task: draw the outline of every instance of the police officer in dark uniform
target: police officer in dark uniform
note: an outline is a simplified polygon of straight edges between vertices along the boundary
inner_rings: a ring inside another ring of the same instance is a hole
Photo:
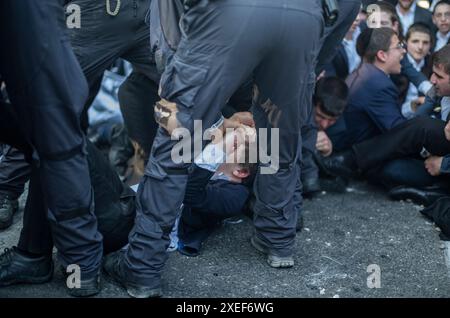
[[[99,273],[102,254],[102,236],[97,230],[97,221],[93,213],[93,199],[85,150],[85,137],[80,127],[80,117],[88,92],[88,86],[69,43],[63,33],[64,22],[63,3],[58,0],[44,0],[40,1],[26,0],[5,0],[0,3],[0,42],[4,44],[0,54],[0,73],[4,80],[16,115],[20,120],[20,130],[32,147],[32,155],[33,162],[29,201],[30,205],[38,190],[43,194],[45,202],[53,240],[58,251],[59,259],[63,266],[74,265],[80,268],[80,288],[69,289],[70,294],[76,296],[87,296],[99,292]],[[45,281],[52,277],[53,267],[51,257],[35,257],[30,253],[15,248],[5,251],[0,257],[0,265],[7,264],[11,258],[20,258],[24,264],[35,263],[36,272],[25,279],[31,283]]]
[[[279,168],[261,164],[255,183],[255,234],[252,240],[253,246],[267,255],[268,264],[276,268],[293,266],[293,251],[297,218],[293,196],[300,177],[298,160],[301,148],[300,129],[307,115],[307,109],[301,107],[307,104],[310,95],[307,89],[320,47],[320,40],[323,30],[322,0],[214,0],[198,0],[182,17],[183,35],[177,51],[162,76],[160,96],[164,99],[156,105],[156,115],[161,126],[155,139],[145,174],[138,191],[136,224],[129,236],[130,245],[127,250],[107,257],[104,265],[107,272],[126,287],[129,294],[135,297],[161,296],[161,272],[167,257],[165,250],[169,243],[169,234],[183,199],[190,163],[175,163],[170,153],[177,141],[170,138],[175,128],[186,128],[193,134],[195,120],[202,120],[203,129],[221,125],[221,109],[240,84],[253,74],[255,83],[254,96],[255,119],[258,128],[279,128]],[[234,126],[238,123],[225,121],[223,127]]]
[[[160,77],[150,47],[148,17],[151,0],[123,0],[119,1],[109,0],[96,1],[90,0],[63,0],[61,5],[65,5],[68,24],[65,28],[72,47],[89,85],[89,94],[83,110],[81,124],[83,131],[87,131],[88,125],[87,111],[98,92],[105,71],[120,57],[132,63],[133,70],[120,87],[118,93],[119,101],[128,133],[131,139],[144,149],[145,154],[149,155],[149,146],[152,142],[156,133],[157,125],[153,120],[153,111],[152,106],[158,99],[158,85]],[[21,153],[15,149],[8,149],[0,163],[0,230],[2,213],[8,221],[4,227],[9,226],[12,220],[12,215],[18,198],[23,192],[24,186],[30,175],[30,170]],[[5,197],[5,209],[1,207],[1,199]],[[79,17],[74,18],[78,11]],[[79,25],[75,23],[78,19]],[[79,7],[79,11],[74,10]]]
[[[155,124],[151,125],[153,114],[152,105],[156,102],[159,77],[150,49],[149,36],[149,27],[145,20],[149,10],[150,0],[102,1],[82,0],[66,1],[55,1],[54,7],[59,4],[58,16],[63,18],[63,5],[66,4],[67,12],[71,12],[71,5],[77,5],[80,9],[80,28],[69,28],[68,36],[64,38],[66,44],[70,40],[75,54],[86,77],[89,88],[88,99],[83,99],[84,109],[78,111],[78,116],[82,115],[81,127],[84,131],[87,127],[87,108],[97,93],[103,74],[104,70],[114,63],[117,58],[121,57],[131,62],[134,70],[119,89],[119,97],[122,110],[126,109],[130,113],[139,115],[125,121],[134,125],[132,132],[141,131],[139,135],[133,134],[139,144],[144,145],[150,144],[156,131]],[[39,259],[48,260],[53,247],[53,242],[47,223],[42,217],[43,213],[39,212],[46,205],[38,191],[29,191],[29,197],[25,208],[23,230],[21,234],[17,250]],[[10,282],[9,278],[14,272],[13,268],[21,260],[17,257],[12,257],[8,268],[2,267],[0,273],[0,285],[4,282]],[[9,162],[11,169],[7,175],[23,175],[28,176],[30,171],[21,171],[18,162]],[[36,182],[31,181],[29,189],[36,189]],[[25,269],[30,266],[22,266],[21,276]],[[27,279],[15,282],[27,283]],[[35,240],[36,236],[40,236],[40,240]],[[67,27],[63,24],[63,28],[67,31]]]

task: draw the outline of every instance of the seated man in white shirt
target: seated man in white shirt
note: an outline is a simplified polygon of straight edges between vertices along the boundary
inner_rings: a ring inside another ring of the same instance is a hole
[[[446,0],[440,0],[436,5],[433,11],[432,19],[434,24],[438,29],[436,36],[436,45],[433,51],[437,51],[449,43],[450,37],[450,1]]]

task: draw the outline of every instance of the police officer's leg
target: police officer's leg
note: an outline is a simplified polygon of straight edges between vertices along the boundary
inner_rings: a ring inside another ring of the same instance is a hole
[[[264,6],[260,7],[252,1],[230,1],[204,1],[188,11],[183,20],[186,34],[182,39],[177,52],[163,75],[161,83],[161,96],[167,100],[157,106],[161,125],[165,127],[160,129],[154,142],[149,163],[146,169],[146,175],[140,185],[138,195],[136,224],[130,235],[130,246],[122,262],[119,257],[118,265],[107,266],[110,270],[115,268],[126,272],[122,280],[155,289],[159,288],[161,271],[166,260],[165,250],[169,243],[168,236],[182,201],[187,178],[186,172],[187,164],[176,164],[171,156],[171,152],[177,141],[170,141],[170,135],[166,132],[178,127],[186,128],[192,133],[194,129],[193,120],[203,119],[203,128],[207,128],[219,118],[221,108],[237,88],[272,49],[280,46],[280,21],[284,20],[284,10]],[[261,34],[261,26],[273,31]],[[238,25],[229,21],[245,21],[245,25]],[[272,4],[276,8],[285,4]],[[272,28],[266,28],[268,22]]]
[[[123,1],[119,4],[118,2],[111,1],[110,10],[108,14],[105,1],[78,0],[69,2],[68,5],[72,4],[76,4],[80,7],[81,15],[80,28],[72,26],[68,30],[69,37],[75,54],[86,77],[89,87],[89,93],[82,116],[82,129],[87,129],[88,123],[87,110],[97,94],[100,87],[104,71],[113,65],[114,62],[125,52],[135,36],[144,32],[130,23],[135,23],[139,20],[141,24],[145,26],[143,15],[135,16],[135,9],[134,2],[145,2],[141,7],[144,7],[149,0]],[[116,3],[118,6],[118,11],[114,16]],[[148,26],[146,32],[148,38]]]
[[[25,160],[24,154],[20,151],[15,148],[11,147],[7,147],[5,152],[3,154],[3,158],[0,162],[0,194],[8,194],[12,200],[15,200],[23,193],[25,184],[29,179],[31,171],[31,167]]]
[[[118,95],[122,114],[124,119],[124,123],[127,129],[130,139],[138,144],[145,154],[145,160],[147,160],[150,153],[150,150],[158,128],[158,124],[154,121],[154,111],[153,107],[159,99],[158,90],[158,83],[150,79],[142,73],[132,72],[120,87]]]
[[[155,137],[158,126],[153,119],[154,115],[153,105],[159,100],[158,89],[160,76],[157,71],[156,66],[151,57],[152,54],[150,50],[149,33],[148,27],[145,24],[139,28],[146,30],[145,34],[139,33],[132,45],[122,57],[128,61],[133,65],[133,71],[124,82],[119,89],[118,95],[121,109],[130,138],[137,143],[139,149],[143,150],[146,162],[150,153],[151,146]]]
[[[53,266],[51,258],[53,243],[44,203],[38,176],[34,176],[30,180],[28,195],[23,217],[23,225],[19,241],[16,248],[9,249],[14,252],[12,253],[9,264],[4,263],[0,272],[0,285],[8,285],[12,283],[20,283],[31,282],[36,283],[45,282],[52,278],[53,270]],[[20,124],[13,112],[13,105],[1,103],[0,106],[0,139],[5,142],[9,142],[10,147],[17,147],[21,149],[20,154],[26,154],[30,158],[32,150],[25,137],[18,128]],[[38,173],[38,169],[32,169],[30,164],[29,166],[30,172],[29,177],[33,171]]]
[[[79,123],[79,118],[87,93],[87,86],[78,64],[67,41],[63,41],[62,25],[63,21],[58,21],[56,17],[63,17],[61,2],[47,0],[38,2],[30,1],[2,1],[2,13],[7,12],[6,18],[2,18],[2,30],[9,30],[6,34],[2,32],[2,40],[11,43],[2,54],[1,72],[5,75],[5,79],[11,99],[16,108],[27,138],[36,150],[40,160],[39,166],[40,184],[48,212],[53,238],[63,265],[76,264],[81,268],[82,281],[98,276],[102,250],[101,237],[97,230],[97,224],[92,209],[92,195],[86,158],[83,151],[84,139]]]
[[[51,258],[53,247],[53,243],[50,225],[46,215],[47,207],[44,200],[44,195],[40,181],[40,170],[34,167],[31,172],[28,194],[23,216],[23,225],[18,244],[18,248],[22,251],[33,254],[46,256]]]
[[[292,203],[297,181],[300,177],[297,161],[300,157],[301,148],[300,129],[304,123],[309,111],[307,106],[311,94],[308,90],[309,79],[315,59],[322,27],[322,19],[320,15],[320,9],[312,10],[313,14],[298,12],[286,16],[286,30],[282,37],[284,44],[279,46],[262,66],[256,76],[259,93],[257,101],[260,105],[254,108],[260,113],[265,111],[268,115],[269,127],[274,128],[279,128],[279,153],[280,169],[274,174],[263,173],[261,167],[255,181],[255,193],[256,197],[254,222],[258,241],[269,250],[269,255],[284,257],[292,256],[293,251],[297,213]],[[300,34],[296,30],[306,30]]]
[[[150,153],[151,146],[155,137],[158,126],[154,121],[153,105],[159,100],[158,89],[160,77],[153,58],[153,53],[150,47],[150,30],[148,25],[144,22],[150,5],[150,0],[138,0],[136,12],[137,17],[130,22],[136,31],[126,50],[121,57],[131,63],[133,67],[133,71],[121,86],[118,93],[121,110],[124,118],[125,125],[128,131],[130,139],[137,143],[138,147],[143,150],[146,162]]]
[[[18,199],[23,192],[25,184],[30,177],[31,169],[23,154],[24,148],[29,148],[27,141],[23,137],[21,133],[17,132],[18,123],[16,117],[13,113],[13,107],[11,104],[2,102],[0,106],[1,127],[0,130],[6,130],[2,134],[5,139],[11,144],[17,144],[15,145],[23,150],[21,151],[10,145],[3,145],[3,153],[0,162],[0,229],[8,228],[12,224],[14,215],[18,209]]]
[[[203,128],[198,133],[209,127],[220,118],[220,110],[240,84],[250,76],[251,72],[261,61],[262,48],[266,46],[268,38],[273,39],[275,35],[260,34],[259,29],[270,21],[272,10],[268,8],[258,8],[253,1],[228,1],[201,1],[199,5],[189,10],[183,21],[187,35],[182,39],[177,52],[172,61],[167,67],[161,82],[161,97],[167,99],[157,105],[156,114],[164,128],[160,128],[153,144],[150,159],[138,191],[136,223],[129,237],[130,246],[124,258],[117,256],[118,261],[106,262],[105,269],[123,282],[147,287],[145,293],[134,293],[133,286],[127,285],[128,292],[135,296],[146,296],[159,294],[161,272],[167,257],[165,251],[169,243],[169,234],[183,199],[189,164],[176,163],[170,154],[177,142],[170,139],[170,132],[177,128],[186,128],[191,134],[194,130],[194,120],[203,120]],[[236,19],[247,22],[244,26],[228,22]]]
[[[0,102],[0,143],[5,144],[2,146],[6,147],[10,146],[17,149],[25,155],[26,160],[30,161],[31,157],[32,149],[28,141],[23,133],[20,128],[20,123],[14,110],[14,106],[9,103]]]
[[[12,224],[14,215],[18,210],[18,199],[23,193],[25,184],[29,178],[30,170],[29,164],[24,159],[24,155],[18,150],[9,146],[4,146],[3,155],[0,160],[0,230],[8,228]]]
[[[317,133],[317,129],[313,123],[313,112],[310,112],[307,124],[302,127],[301,132],[303,143],[302,147],[301,170],[301,179],[303,186],[303,195],[311,196],[320,191],[319,174],[319,170],[315,162],[314,157],[316,150]],[[313,90],[313,85],[309,89]]]

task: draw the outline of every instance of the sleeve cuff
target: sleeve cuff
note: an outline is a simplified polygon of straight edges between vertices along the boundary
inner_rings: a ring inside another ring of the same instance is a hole
[[[450,174],[450,155],[446,155],[448,156],[444,156],[441,165],[440,172],[443,174]]]
[[[419,85],[418,90],[422,93],[426,95],[430,89],[431,89],[433,85],[429,81],[425,81],[423,82]]]

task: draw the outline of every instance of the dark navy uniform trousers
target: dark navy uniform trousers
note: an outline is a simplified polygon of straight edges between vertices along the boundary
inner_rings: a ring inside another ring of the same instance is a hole
[[[84,131],[87,127],[87,118],[83,115],[87,114],[87,108],[97,93],[104,71],[120,57],[125,59],[132,63],[133,71],[119,89],[119,98],[121,106],[130,135],[135,140],[146,149],[150,147],[156,131],[156,125],[153,119],[153,105],[158,99],[157,91],[159,78],[150,50],[149,35],[149,28],[145,21],[149,8],[150,0],[123,0],[116,16],[109,15],[106,11],[104,1],[76,0],[64,2],[79,5],[81,10],[81,29],[68,29],[64,25],[73,48],[88,83],[89,93],[82,112],[82,127]],[[23,228],[18,245],[21,249],[38,254],[48,254],[53,249],[53,242],[48,226],[38,211],[46,208],[36,182],[30,181],[30,189],[35,189],[39,191],[29,191],[29,196],[24,213]],[[32,173],[29,165],[23,157],[22,153],[26,147],[22,147],[19,151],[11,148],[0,163],[0,193],[7,193],[16,197],[21,195],[25,183]],[[94,184],[96,215],[103,214],[99,209],[99,201],[104,208],[108,204],[104,198],[102,187],[108,189],[110,185],[97,186]],[[63,18],[63,4],[59,1],[58,15]],[[107,251],[111,251],[110,244],[111,240],[107,239],[104,245]],[[16,138],[12,138],[15,144],[21,144]],[[105,234],[100,223],[100,232]],[[102,194],[99,198],[98,191]],[[116,200],[118,196],[112,196]]]
[[[153,105],[158,99],[158,85],[160,76],[157,71],[150,48],[149,27],[145,21],[149,10],[150,0],[122,0],[116,16],[109,15],[106,10],[105,1],[79,0],[63,1],[69,5],[75,4],[80,7],[80,28],[66,29],[75,54],[86,77],[89,87],[89,93],[81,117],[81,127],[85,132],[88,126],[87,110],[98,92],[104,72],[120,57],[132,63],[133,71],[119,89],[119,100],[124,119],[130,138],[137,142],[144,150],[148,154],[158,126],[153,123]],[[22,194],[24,185],[30,176],[30,169],[18,150],[11,149],[5,154],[4,159],[0,164],[0,194],[8,194],[16,198]],[[61,9],[64,4],[60,3]]]
[[[33,148],[32,186],[27,204],[31,204],[36,195],[35,188],[40,189],[48,208],[47,215],[50,222],[51,232],[62,265],[76,264],[80,266],[82,275],[87,278],[96,274],[100,267],[102,252],[102,236],[97,230],[97,221],[93,213],[93,198],[85,150],[85,138],[80,127],[80,117],[88,92],[88,86],[70,45],[63,31],[64,16],[62,1],[52,0],[5,0],[0,3],[0,41],[2,45],[0,60],[0,72],[6,83],[9,96],[20,124],[16,129],[21,131]]]
[[[218,0],[214,1],[202,0],[182,17],[183,35],[177,51],[162,76],[160,96],[169,102],[176,103],[178,124],[193,132],[194,120],[202,120],[204,130],[218,121],[222,108],[241,83],[253,75],[255,83],[254,94],[254,113],[258,128],[279,128],[279,153],[280,169],[274,174],[257,174],[254,187],[256,198],[254,223],[257,237],[276,255],[292,255],[295,238],[297,213],[295,209],[294,194],[299,182],[299,158],[301,147],[300,129],[307,113],[301,106],[306,104],[311,95],[307,91],[309,75],[313,72],[323,28],[321,0]],[[160,128],[154,142],[149,161],[138,191],[136,223],[129,237],[129,246],[122,265],[130,281],[150,287],[159,287],[162,270],[167,258],[165,250],[169,244],[169,234],[183,200],[187,177],[183,170],[187,170],[191,164],[185,163],[177,164],[171,158],[171,150],[176,143],[164,128]]]

